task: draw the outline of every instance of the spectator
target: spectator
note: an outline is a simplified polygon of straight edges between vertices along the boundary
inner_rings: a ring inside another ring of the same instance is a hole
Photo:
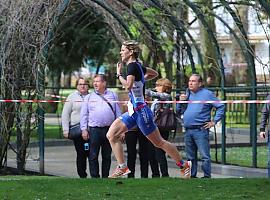
[[[65,138],[69,138],[69,130],[71,126],[74,127],[78,127],[75,131],[78,131],[78,135],[81,135],[81,131],[79,127],[81,107],[83,101],[88,93],[89,86],[89,82],[85,79],[81,77],[79,77],[76,82],[76,85],[77,91],[76,91],[72,93],[67,97],[67,101],[64,105],[61,118],[62,118],[62,123],[63,135]],[[82,136],[73,139],[73,141],[75,148],[77,156],[76,157],[76,162],[77,172],[80,178],[85,178],[87,177],[86,168],[87,168],[86,163],[88,155],[88,151],[84,150],[84,143],[87,141],[82,138]]]
[[[93,82],[94,92],[87,95],[81,109],[81,125],[82,135],[85,140],[89,139],[89,151],[90,173],[91,177],[96,178],[100,178],[99,167],[99,162],[98,160],[100,148],[101,148],[102,162],[102,167],[101,174],[102,178],[106,178],[109,176],[109,172],[111,163],[111,147],[106,135],[112,122],[119,116],[121,115],[120,107],[119,107],[118,103],[112,103],[109,101],[118,101],[118,97],[115,93],[111,91],[106,88],[106,79],[105,75],[99,74],[94,76]]]
[[[204,178],[211,178],[211,161],[210,152],[209,133],[209,129],[215,125],[224,115],[224,104],[218,103],[191,103],[187,105],[186,109],[181,109],[182,104],[177,104],[177,112],[183,115],[183,125],[185,128],[185,146],[187,157],[187,159],[192,160],[191,177],[195,178],[197,174],[197,150],[199,150],[201,156],[202,162],[202,169],[204,173]],[[187,94],[180,94],[180,100],[201,101],[199,100],[208,101],[218,101],[219,99],[214,96],[213,92],[203,87],[202,80],[201,76],[198,74],[194,74],[189,78]],[[216,108],[216,113],[212,121],[211,119],[211,112],[213,107]]]
[[[165,108],[166,107],[171,107],[171,104],[159,103],[157,102],[159,101],[163,101],[172,100],[172,98],[170,94],[172,89],[172,84],[170,80],[166,78],[161,78],[156,81],[155,87],[155,91],[152,91],[147,89],[146,92],[146,96],[151,97],[155,100],[151,107],[152,112],[156,115],[158,111],[161,107]],[[148,148],[150,149],[149,161],[150,160],[156,159],[159,164],[160,170],[162,177],[169,177],[167,160],[165,152],[162,149],[155,147],[151,144],[149,145],[153,147]],[[168,140],[170,132],[171,131],[165,130],[159,130],[161,135],[163,139]],[[158,175],[160,174],[158,170]],[[153,174],[157,174],[156,172]]]
[[[270,133],[269,135],[270,125],[269,117],[270,111],[270,104],[268,103],[266,103],[262,109],[262,113],[260,127],[260,134],[259,134],[261,139],[265,139],[266,137],[266,126],[268,121],[267,134],[268,151],[268,178],[270,178],[270,137],[269,139]],[[266,100],[270,101],[270,95],[268,95]]]

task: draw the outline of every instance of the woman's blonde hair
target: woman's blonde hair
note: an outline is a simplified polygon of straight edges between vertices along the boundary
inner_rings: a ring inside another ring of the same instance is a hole
[[[156,84],[162,86],[163,91],[167,93],[171,93],[172,87],[172,83],[169,79],[165,78],[160,78],[162,79],[158,79],[156,82]]]
[[[137,41],[133,40],[127,40],[123,42],[122,45],[123,45],[129,50],[133,50],[134,57],[137,59],[138,58],[141,51],[140,46],[139,48],[139,43]]]

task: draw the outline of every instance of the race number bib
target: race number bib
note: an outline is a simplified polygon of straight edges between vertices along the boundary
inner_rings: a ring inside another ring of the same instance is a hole
[[[128,104],[127,104],[129,116],[133,116],[132,115],[134,112],[133,106],[131,102],[129,101],[128,100]]]

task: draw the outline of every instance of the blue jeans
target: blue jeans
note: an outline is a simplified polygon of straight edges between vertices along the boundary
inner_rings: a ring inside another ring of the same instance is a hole
[[[101,148],[102,163],[101,172],[102,178],[106,178],[109,176],[109,172],[111,164],[111,154],[112,150],[109,142],[106,136],[106,134],[108,131],[109,127],[89,127],[89,133],[90,137],[89,141],[90,145],[89,153],[90,173],[91,177],[95,178],[99,178],[100,177],[99,170],[99,160],[98,160],[100,148]]]
[[[204,128],[200,128],[196,129],[186,129],[185,136],[185,147],[187,158],[188,160],[192,161],[191,177],[196,177],[197,173],[197,151],[199,150],[201,156],[202,164],[202,169],[204,173],[204,177],[206,177],[210,178],[211,176],[211,160],[210,153],[209,134],[209,130],[203,129]]]

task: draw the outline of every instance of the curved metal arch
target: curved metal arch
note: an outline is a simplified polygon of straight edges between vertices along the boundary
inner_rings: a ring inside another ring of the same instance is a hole
[[[200,49],[195,40],[188,30],[181,21],[177,22],[178,20],[174,17],[172,16],[177,24],[179,24],[181,28],[187,35],[191,41],[192,44],[195,48],[197,52],[199,61],[201,65],[201,66],[203,70],[204,63],[202,54]]]
[[[219,67],[220,65],[221,79],[221,85],[223,96],[224,94],[225,78],[224,67],[220,51],[218,43],[216,37],[213,32],[210,28],[208,24],[204,18],[203,14],[200,8],[198,8],[198,6],[192,2],[188,0],[183,0],[183,1],[187,6],[191,8],[208,32],[210,37],[214,43],[215,50],[217,57]]]
[[[235,23],[239,29],[241,33],[244,42],[243,46],[242,51],[245,57],[251,72],[253,73],[250,73],[252,81],[255,79],[255,85],[253,86],[256,86],[256,77],[255,68],[255,64],[253,59],[250,59],[254,56],[250,53],[253,51],[249,42],[247,34],[245,30],[244,29],[243,25],[241,21],[234,11],[232,10],[227,2],[223,0],[219,1],[225,6],[225,8],[230,14],[235,22]]]
[[[131,9],[132,12],[143,25],[150,34],[152,39],[153,37],[154,41],[158,41],[158,39],[155,34],[152,30],[153,28],[151,26],[138,11],[132,6],[127,2],[124,0],[118,0],[118,2],[119,2],[123,5],[128,8],[132,8]]]
[[[54,26],[58,23],[59,17],[59,16],[63,14],[63,13],[67,8],[69,5],[71,0],[64,0],[63,2],[59,4],[58,9],[58,13],[53,20],[52,25],[49,27],[48,34],[45,41],[46,41],[42,51],[43,56],[47,59],[48,53],[50,42],[52,40],[53,36],[53,30]]]
[[[246,44],[244,43],[243,42],[238,36],[235,32],[223,18],[213,13],[211,15],[213,16],[223,23],[224,26],[229,29],[230,33],[234,36],[237,42],[241,48],[242,51],[244,56],[245,56],[245,59],[248,55],[244,52],[246,52],[244,49],[246,48]]]
[[[158,41],[158,40],[155,34],[152,30],[152,28],[150,24],[146,21],[142,15],[132,6],[131,9],[134,14],[145,27],[149,32],[150,33],[152,38],[154,38],[154,41]],[[182,27],[184,31],[189,37],[196,50],[197,51],[199,60],[203,68],[204,63],[203,60],[202,55],[200,49],[196,43],[195,39],[192,36],[186,28],[181,24]],[[117,0],[127,7],[130,8],[130,4],[129,4],[124,0]],[[154,7],[155,3],[153,2],[154,4],[149,5],[153,7]],[[159,44],[157,43],[155,42],[155,44]],[[175,21],[177,21],[176,19]]]
[[[251,45],[249,43],[248,37],[241,21],[234,11],[233,11],[229,5],[229,3],[223,0],[219,1],[224,5],[226,9],[230,14],[235,22],[241,33],[244,42],[244,46],[243,50],[241,46],[241,48],[244,54],[246,60],[248,64],[249,72],[251,80],[251,87],[252,85],[251,94],[251,98],[253,99],[257,99],[257,95],[256,84],[257,86],[256,77],[255,64],[253,59],[250,58],[253,58]],[[257,109],[256,104],[252,104],[250,107],[251,109],[250,116],[252,116],[250,124],[250,129],[252,141],[253,163],[253,167],[257,167],[257,145],[256,141],[257,117]]]
[[[151,38],[153,38],[152,42],[156,48],[161,48],[161,47],[158,42],[159,39],[157,38],[155,34],[152,30],[153,29],[152,27],[144,18],[136,9],[127,2],[124,0],[118,0],[119,3],[120,1],[120,3],[128,8],[131,8],[132,13],[133,13],[146,29],[149,32],[151,36]]]
[[[205,19],[204,18],[202,11],[193,3],[188,0],[183,0],[187,6],[189,6],[197,16],[198,18],[201,22],[208,32],[210,37],[214,43],[215,50],[220,68],[221,74],[221,93],[224,100],[226,99],[225,88],[224,90],[225,82],[225,76],[224,67],[220,51],[218,43],[216,38]],[[225,122],[226,115],[222,120],[222,145],[221,143],[222,151],[222,163],[226,163],[225,149],[226,139],[225,141],[226,129],[226,120]]]
[[[196,73],[195,62],[194,64],[193,56],[191,52],[191,48],[187,41],[187,40],[184,34],[183,27],[180,23],[180,22],[175,19],[175,17],[171,16],[171,15],[167,9],[163,8],[162,7],[156,0],[150,0],[153,2],[154,6],[161,10],[164,10],[170,20],[174,25],[177,31],[181,37],[183,41],[187,48],[187,53],[189,57],[190,63],[191,61],[192,73]]]
[[[39,168],[40,174],[44,174],[45,170],[44,169],[44,117],[45,113],[43,108],[44,107],[39,104],[38,105],[37,111],[38,117],[38,124],[39,144],[39,158],[40,156],[39,163]],[[70,0],[64,0],[58,7],[58,14],[54,19],[52,24],[48,29],[48,34],[45,40],[46,41],[44,46],[42,50],[42,55],[46,60],[48,56],[49,47],[51,39],[52,41],[53,35],[53,27],[58,23],[59,17],[66,9],[68,6],[70,2]],[[37,91],[37,97],[38,99],[42,99],[45,95],[45,87],[44,89],[45,81],[45,67],[43,66],[37,66],[39,67],[37,75],[37,81],[36,85]]]
[[[173,23],[175,27],[178,27],[180,25],[183,30],[189,37],[196,50],[197,51],[199,60],[203,68],[204,63],[203,61],[201,52],[196,42],[192,36],[189,32],[183,25],[178,23],[176,19],[172,16],[170,17],[175,19],[170,19]],[[150,33],[152,38],[156,41],[158,40],[154,33],[153,33],[151,25],[144,19],[142,15],[139,14],[139,13],[132,5],[131,9],[134,14]],[[149,6],[156,7],[158,6],[158,9],[162,9],[160,4],[157,3],[159,2],[151,1],[154,3]],[[122,0],[118,0],[118,1],[127,7],[130,8],[130,6],[126,1]],[[181,37],[185,39],[185,38],[184,34],[182,32]],[[195,67],[191,70],[195,73],[196,70]],[[186,42],[187,45],[189,43],[185,40]],[[166,9],[167,14],[169,13]],[[188,45],[185,46],[189,47],[187,46],[191,47]],[[154,44],[159,44],[157,43],[156,43]],[[176,25],[177,24],[179,25]]]
[[[110,8],[107,4],[102,1],[98,0],[90,0],[94,2],[110,13],[119,23],[125,30],[131,39],[135,38],[134,37],[132,33],[130,32],[129,28],[125,22],[123,20],[121,16],[114,12],[114,10]]]
[[[259,4],[263,7],[266,12],[266,13],[270,18],[270,5],[269,0],[268,1],[268,2],[265,0],[258,0]]]

